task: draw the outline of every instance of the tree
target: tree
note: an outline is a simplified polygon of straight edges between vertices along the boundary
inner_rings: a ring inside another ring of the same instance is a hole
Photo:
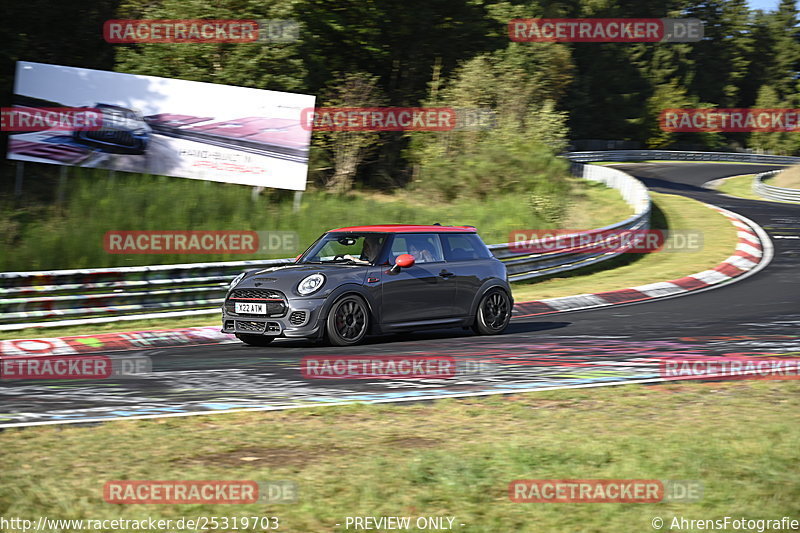
[[[799,134],[796,132],[754,132],[750,134],[751,145],[755,148],[760,151],[776,154],[786,155],[791,154],[793,150],[798,146],[795,137]],[[780,99],[777,91],[769,85],[763,85],[759,91],[755,107],[758,108],[782,108],[787,107],[786,102]]]
[[[688,90],[702,101],[712,102],[722,107],[736,107],[739,102],[739,87],[747,77],[752,55],[753,39],[748,30],[750,13],[745,0],[706,0],[694,2],[687,11],[686,16],[698,18],[704,22],[704,39],[694,44],[689,57],[696,65],[695,73]]]
[[[99,0],[87,3],[75,0],[65,0],[57,2],[46,0],[28,0],[24,2],[3,2],[3,16],[0,25],[0,42],[4,43],[0,49],[0,89],[2,106],[8,106],[11,98],[16,61],[29,61],[87,68],[111,70],[114,60],[114,46],[105,42],[102,35],[103,21],[114,18],[117,2],[113,0]]]
[[[552,43],[512,43],[504,49],[478,56],[463,63],[450,78],[442,79],[435,73],[426,105],[459,108],[479,108],[493,111],[496,119],[493,128],[466,131],[462,130],[436,133],[413,133],[409,156],[417,164],[414,187],[447,202],[460,197],[486,198],[504,194],[516,194],[529,203],[534,220],[556,225],[565,212],[568,200],[567,165],[554,155],[565,147],[568,134],[566,113],[558,110],[556,102],[563,96],[572,75],[568,47]]]
[[[136,74],[167,77],[281,91],[303,91],[306,74],[305,65],[298,50],[300,42],[254,42],[250,43],[192,43],[119,45],[115,70]],[[240,19],[252,20],[293,18],[293,2],[282,0],[259,1],[255,0],[163,0],[156,2],[148,0],[128,0],[120,7],[119,18],[164,19]]]
[[[380,145],[380,137],[378,133],[370,131],[324,131],[318,130],[312,134],[314,149],[327,152],[328,158],[333,164],[332,172],[324,172],[320,174],[322,183],[328,191],[340,194],[348,193],[351,189],[360,166],[371,150]],[[336,77],[325,91],[326,95],[323,100],[322,107],[343,107],[348,108],[379,107],[386,102],[378,86],[378,77],[365,73],[352,73]]]
[[[796,106],[800,105],[800,96],[797,91],[797,82],[800,77],[800,12],[794,0],[782,0],[777,11],[773,15],[770,26],[774,36],[774,45],[771,56],[771,67],[767,72],[768,80],[776,92],[778,97],[783,100],[791,100],[791,104]]]

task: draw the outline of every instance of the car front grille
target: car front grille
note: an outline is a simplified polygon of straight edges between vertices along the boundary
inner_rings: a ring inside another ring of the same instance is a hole
[[[87,138],[104,142],[113,142],[113,143],[125,146],[134,146],[135,144],[133,136],[130,132],[115,130],[98,130],[96,131],[89,131],[85,134]]]
[[[229,321],[232,322],[231,327],[236,333],[273,334],[281,334],[281,327],[279,323],[273,321],[265,322],[242,320]]]
[[[234,289],[231,294],[230,299],[251,299],[255,300],[266,299],[286,299],[283,293],[277,290],[253,288],[254,289]]]
[[[238,316],[263,316],[276,317],[285,315],[288,309],[285,296],[282,292],[270,289],[234,289],[231,294],[227,299],[225,303],[226,312]],[[239,314],[235,313],[235,302],[262,303],[266,305],[266,315],[244,314]]]

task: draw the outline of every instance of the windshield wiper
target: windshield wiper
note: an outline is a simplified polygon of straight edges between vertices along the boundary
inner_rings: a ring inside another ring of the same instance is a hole
[[[360,262],[350,258],[341,258],[343,259],[338,259],[334,260],[324,261],[324,263],[337,264],[351,264],[367,266],[369,263]]]

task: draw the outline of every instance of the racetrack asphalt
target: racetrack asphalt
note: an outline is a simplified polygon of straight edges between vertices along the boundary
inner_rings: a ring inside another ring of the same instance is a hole
[[[505,335],[484,338],[462,330],[447,330],[370,338],[365,345],[353,348],[338,348],[296,340],[279,340],[264,349],[235,343],[142,350],[124,355],[150,358],[152,372],[140,376],[99,380],[0,381],[0,427],[157,416],[175,416],[246,409],[274,409],[357,401],[375,402],[415,400],[456,395],[509,393],[558,387],[587,386],[659,380],[658,358],[718,356],[800,356],[800,206],[733,198],[702,187],[709,180],[776,169],[781,166],[720,163],[660,162],[613,165],[641,179],[652,191],[689,197],[739,213],[764,227],[775,246],[773,262],[757,274],[720,288],[680,297],[628,305],[513,320]],[[306,379],[300,371],[303,356],[452,356],[465,374],[446,379],[366,379],[356,380]]]

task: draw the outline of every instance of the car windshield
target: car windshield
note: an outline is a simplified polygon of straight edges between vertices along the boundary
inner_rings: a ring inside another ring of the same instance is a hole
[[[386,234],[364,233],[328,233],[318,240],[301,258],[299,263],[330,263],[374,265],[386,239]]]

